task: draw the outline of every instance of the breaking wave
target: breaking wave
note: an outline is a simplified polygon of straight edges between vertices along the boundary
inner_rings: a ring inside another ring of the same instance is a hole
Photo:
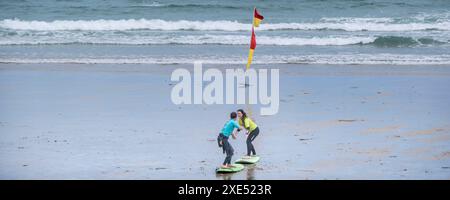
[[[0,21],[0,28],[6,29],[19,30],[53,31],[60,30],[93,30],[97,31],[108,30],[161,30],[170,31],[181,30],[204,31],[249,31],[250,24],[236,21],[223,20],[213,21],[192,21],[186,20],[170,21],[159,19],[143,19],[99,20],[66,20],[44,21],[28,21],[17,19],[5,19]],[[333,30],[356,31],[386,31],[390,32],[411,31],[436,30],[450,30],[450,21],[422,22],[399,23],[387,18],[358,18],[352,19],[340,18],[338,19],[326,18],[316,22],[294,23],[267,23],[257,29],[262,31],[273,30]]]

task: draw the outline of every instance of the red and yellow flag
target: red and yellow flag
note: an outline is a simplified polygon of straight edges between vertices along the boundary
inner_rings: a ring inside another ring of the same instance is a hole
[[[258,13],[257,9],[255,7],[254,11],[253,24],[254,27],[259,27],[260,22],[264,19],[264,17]]]
[[[260,22],[264,19],[264,17],[258,13],[257,9],[255,7],[254,12],[252,28],[252,33],[250,43],[250,47],[246,69],[249,69],[251,63],[253,58],[254,49],[256,48],[256,38],[254,30],[255,27],[259,27]]]
[[[252,34],[250,42],[250,48],[248,57],[248,61],[247,64],[246,69],[249,69],[250,65],[252,61],[254,50],[256,47],[256,39],[254,31],[254,27],[252,27]]]

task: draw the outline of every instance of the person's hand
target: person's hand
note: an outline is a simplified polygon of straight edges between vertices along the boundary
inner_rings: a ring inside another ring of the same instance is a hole
[[[232,138],[235,139],[237,138],[235,134],[232,134]]]

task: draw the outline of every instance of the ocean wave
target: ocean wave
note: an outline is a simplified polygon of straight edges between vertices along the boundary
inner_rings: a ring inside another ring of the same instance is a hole
[[[145,19],[134,19],[112,20],[59,20],[47,22],[48,21],[26,21],[15,19],[6,19],[1,21],[0,22],[0,28],[16,30],[26,30],[47,31],[70,30],[104,31],[113,30],[123,31],[128,30],[165,30],[169,31],[182,30],[213,30],[236,31],[248,30],[248,24],[240,23],[236,21],[191,21],[185,20],[173,21],[169,21],[158,19],[153,19],[149,20]]]
[[[376,38],[373,42],[369,43],[375,46],[380,47],[407,47],[421,45],[440,45],[448,43],[430,38],[423,37],[425,38],[420,38],[416,39],[412,37],[392,36],[381,36]]]
[[[163,3],[156,1],[152,2],[144,3],[138,3],[130,5],[130,7],[149,7],[166,8],[173,8],[178,9],[182,8],[193,9],[209,9],[213,8],[228,9],[251,9],[251,7],[247,7],[234,5],[219,4],[197,3],[178,3],[180,4],[174,3]]]
[[[249,45],[249,35],[225,34],[216,34],[174,35],[138,33],[132,34],[121,32],[101,32],[91,33],[63,31],[53,32],[40,32],[34,33],[19,31],[21,32],[0,32],[0,45],[64,45],[75,44],[98,45],[195,45]],[[365,36],[353,35],[333,35],[317,37],[312,37],[274,36],[262,35],[257,37],[258,45],[285,46],[332,46],[355,45],[372,45],[378,47],[406,47],[426,45],[427,46],[432,46],[448,44],[448,41],[442,41],[428,37],[422,37],[416,38],[412,37],[392,36],[375,36],[369,35]]]
[[[393,18],[384,17],[372,18],[350,17],[324,17],[320,19],[320,22],[337,23],[391,23],[395,21],[395,19]]]
[[[154,1],[156,2],[148,3],[143,3],[130,6],[132,7],[163,7],[167,5]]]
[[[175,31],[180,30],[203,31],[249,31],[251,25],[247,23],[243,23],[236,21],[223,20],[213,21],[191,21],[187,20],[169,21],[158,19],[133,19],[111,20],[66,20],[44,21],[28,21],[17,19],[5,19],[0,21],[0,28],[4,29],[19,30],[51,31],[66,30],[106,31],[113,30],[123,31],[130,30],[152,30]],[[257,29],[261,31],[288,30],[332,30],[355,31],[374,31],[397,32],[401,31],[450,30],[450,21],[440,21],[432,23],[422,22],[400,23],[394,23],[385,18],[381,18],[355,19],[351,20],[347,19],[339,19],[335,20],[328,18],[317,22],[299,23],[266,23]]]
[[[24,33],[0,38],[0,45],[45,45],[68,44],[90,44],[129,45],[156,45],[169,44],[192,45],[206,45],[210,44],[225,45],[248,45],[249,41],[249,36],[245,35],[215,35],[211,34],[195,35],[178,35],[169,37],[164,35],[132,35],[124,37],[122,34],[108,34],[102,35],[96,34],[92,35],[88,35],[81,33],[55,33],[39,35],[29,35],[29,33]],[[292,37],[270,36],[258,36],[258,45],[289,46],[334,46],[358,44],[369,44],[376,41],[376,37],[366,36],[338,36],[316,37]]]
[[[450,55],[414,55],[392,54],[340,54],[338,55],[272,55],[258,56],[253,62],[253,64],[316,64],[339,65],[450,65]],[[170,57],[160,57],[156,58],[152,57],[130,57],[122,58],[118,57],[112,58],[0,58],[0,63],[33,64],[40,64],[44,63],[51,64],[191,64],[197,61],[201,61],[206,64],[241,64],[243,65],[247,62],[245,57],[228,56],[226,57],[192,57],[188,58],[172,56]]]
[[[188,9],[192,8],[199,9],[209,9],[213,8],[228,9],[250,9],[245,7],[239,6],[226,5],[214,4],[159,4],[158,8],[159,7],[172,8],[180,9],[178,8],[184,8]]]

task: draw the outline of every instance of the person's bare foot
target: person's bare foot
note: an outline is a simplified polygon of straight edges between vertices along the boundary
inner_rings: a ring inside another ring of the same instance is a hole
[[[221,165],[221,168],[230,168],[229,165]]]

